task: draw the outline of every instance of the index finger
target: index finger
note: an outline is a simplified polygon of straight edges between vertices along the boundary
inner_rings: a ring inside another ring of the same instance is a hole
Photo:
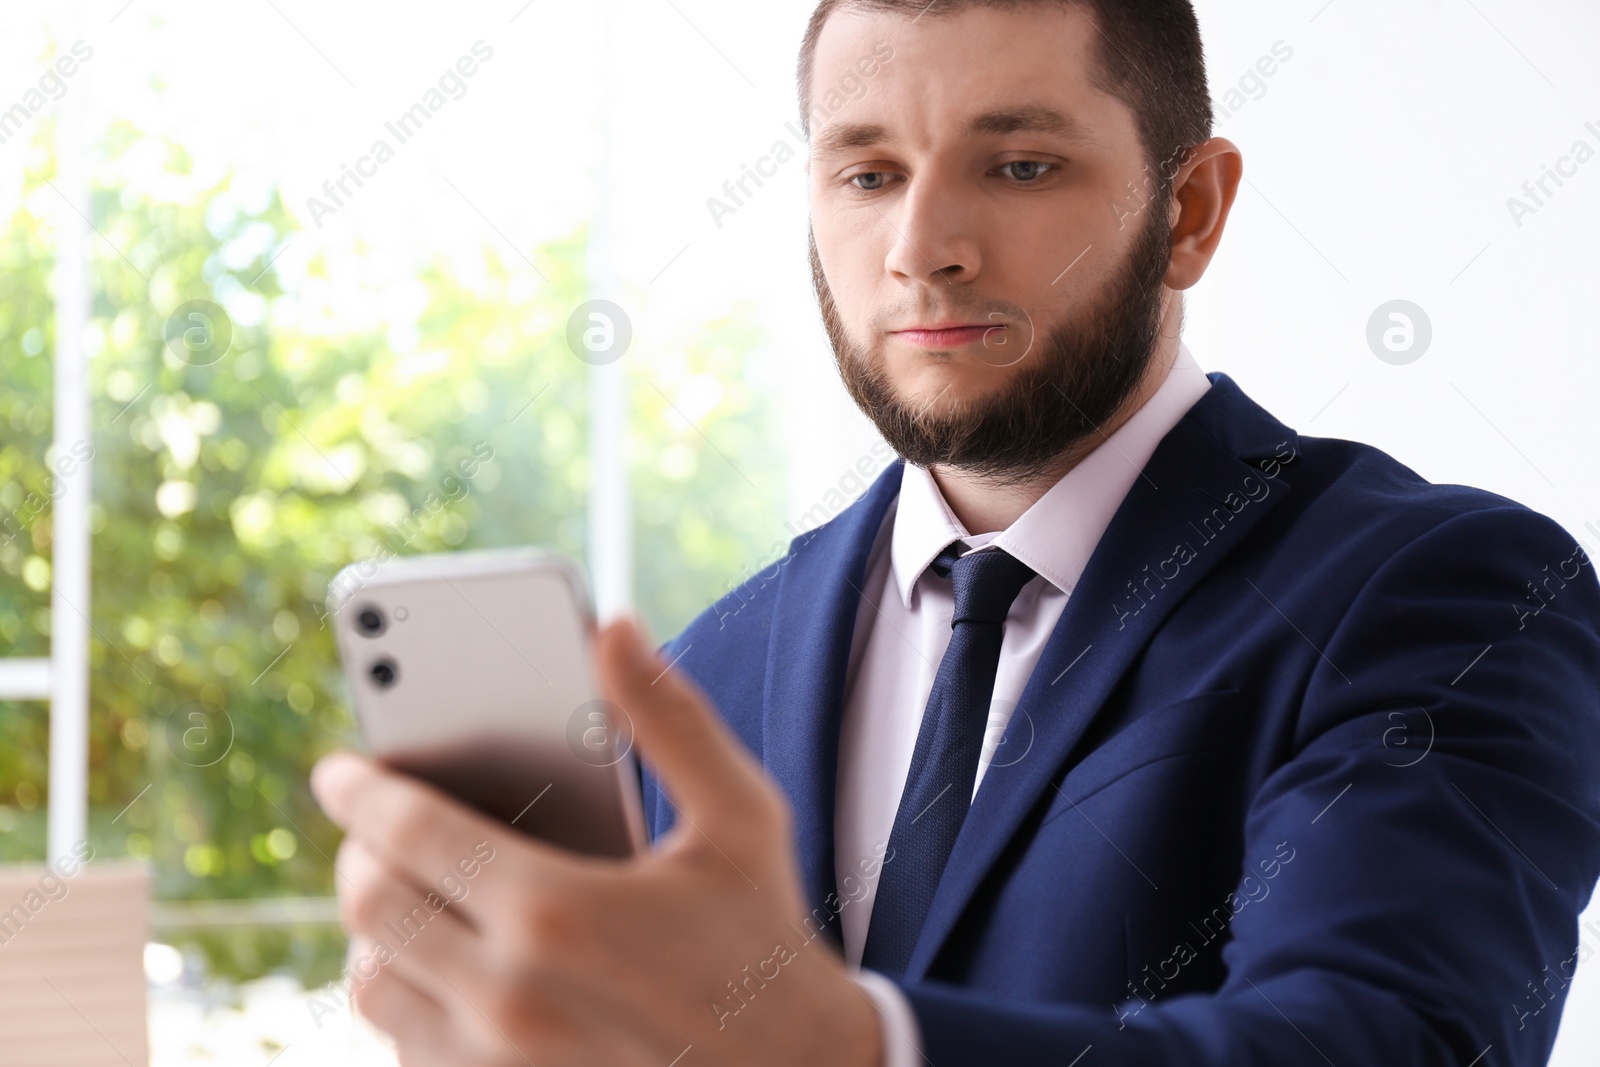
[[[662,663],[643,638],[638,622],[622,615],[600,632],[596,652],[603,689],[630,714],[641,753],[681,812],[701,827],[743,827],[752,811],[769,808],[775,794],[766,781],[760,764],[722,719],[693,680]]]
[[[447,880],[474,885],[483,868],[515,861],[519,875],[485,880],[489,883],[517,884],[526,892],[530,878],[549,879],[563,862],[559,852],[489,818],[426,782],[388,769],[354,753],[337,752],[323,758],[312,771],[312,792],[332,820],[376,855],[420,885],[450,888]],[[543,871],[527,871],[529,862],[538,865]]]

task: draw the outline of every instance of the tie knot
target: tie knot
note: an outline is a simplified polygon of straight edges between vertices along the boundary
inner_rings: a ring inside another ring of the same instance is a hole
[[[1037,572],[999,547],[991,547],[964,555],[965,542],[955,541],[942,552],[933,565],[936,572],[952,579],[955,606],[952,627],[961,622],[1003,623],[1012,603],[1022,588]]]

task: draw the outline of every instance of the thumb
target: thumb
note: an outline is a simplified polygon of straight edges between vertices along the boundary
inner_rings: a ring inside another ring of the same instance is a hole
[[[776,796],[761,767],[722,720],[707,697],[692,680],[670,668],[649,646],[638,621],[624,616],[606,625],[597,635],[596,654],[601,686],[607,698],[621,707],[631,720],[641,752],[679,809],[698,827],[723,826],[747,820],[752,810],[762,811]]]

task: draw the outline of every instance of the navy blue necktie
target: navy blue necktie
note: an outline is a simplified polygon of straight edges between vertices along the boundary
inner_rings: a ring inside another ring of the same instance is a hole
[[[989,713],[1003,636],[1004,620],[1016,595],[1036,572],[998,547],[962,555],[966,543],[956,540],[930,565],[936,574],[952,579],[955,605],[951,639],[942,658],[923,717],[890,837],[860,965],[899,978],[907,966],[951,851],[969,808]]]

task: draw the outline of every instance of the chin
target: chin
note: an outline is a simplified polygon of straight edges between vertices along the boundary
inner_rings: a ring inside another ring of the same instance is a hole
[[[945,356],[938,359],[922,358],[917,366],[896,375],[895,384],[898,392],[909,401],[927,403],[942,394],[945,400],[975,399],[999,391],[1008,380],[1008,376],[992,367],[969,359]]]
[[[961,366],[940,365],[930,369],[930,373],[916,375],[914,383],[904,387],[896,386],[896,392],[904,403],[919,411],[941,411],[945,413],[998,392],[1001,382],[976,374]]]

